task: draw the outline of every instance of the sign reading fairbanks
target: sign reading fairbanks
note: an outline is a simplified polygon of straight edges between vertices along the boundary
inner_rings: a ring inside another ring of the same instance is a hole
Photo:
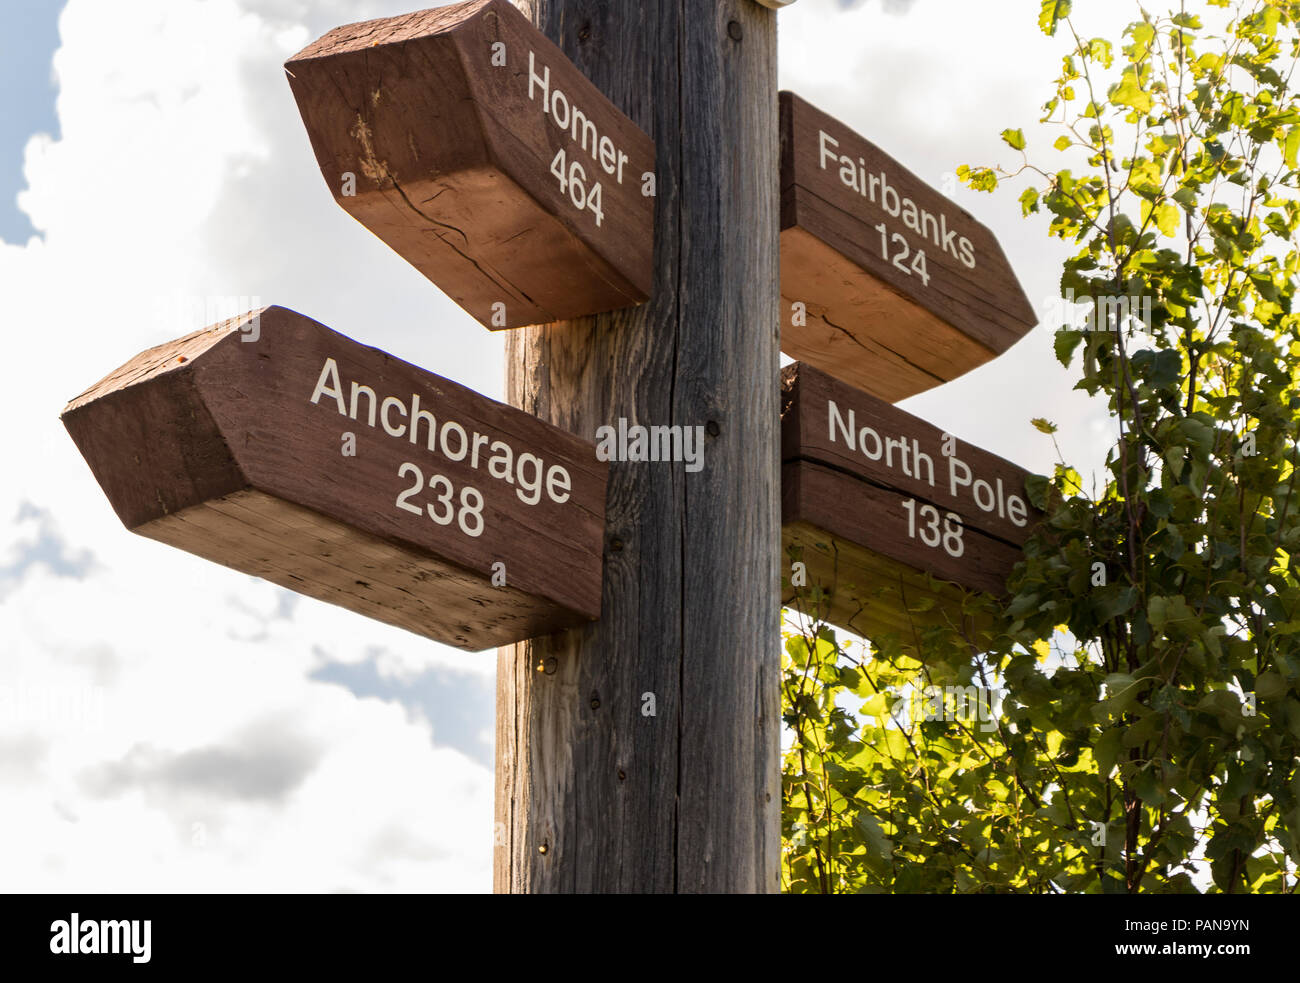
[[[511,643],[596,619],[600,614],[603,523],[608,465],[597,461],[593,446],[529,415],[350,339],[290,310],[272,307],[143,352],[67,405],[63,421],[122,522],[132,531],[296,591],[464,649],[477,650]]]
[[[338,203],[488,328],[506,328],[571,318],[639,304],[648,298],[652,280],[655,147],[649,137],[616,108],[555,46],[506,0],[475,1],[337,28],[290,59],[285,68],[324,178]]]
[[[857,133],[787,91],[780,94],[782,177],[781,289],[783,300],[782,351],[891,403],[953,379],[1004,352],[1038,322],[1004,254],[990,231]]]
[[[922,420],[798,362],[783,370],[782,454],[783,462],[783,543],[787,555],[805,564],[807,584],[830,592],[829,622],[863,635],[895,630],[908,641],[914,626],[945,618],[960,625],[959,592],[931,588],[929,576],[975,591],[1001,595],[1030,530],[1042,515],[1028,504],[1024,487],[1028,472],[986,451],[963,444]],[[792,583],[783,601],[792,602],[797,585]]]

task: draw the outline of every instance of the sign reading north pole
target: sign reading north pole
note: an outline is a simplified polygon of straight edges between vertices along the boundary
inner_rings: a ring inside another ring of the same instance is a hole
[[[508,328],[583,316],[642,303],[649,298],[652,280],[655,147],[652,141],[574,66],[566,56],[506,0],[476,0],[334,29],[285,64],[289,80],[322,173],[337,202],[488,328]]]
[[[1033,310],[993,233],[850,128],[789,92],[780,93],[781,144],[781,290],[783,301],[782,350],[792,357],[829,373],[888,402],[895,402],[955,378],[1003,353],[1038,322]]]
[[[807,586],[819,585],[830,592],[829,622],[864,635],[893,630],[910,640],[913,625],[948,618],[960,625],[961,614],[953,602],[960,593],[931,587],[928,577],[980,592],[1001,595],[1031,529],[1042,515],[1026,501],[1026,471],[990,453],[961,442],[920,419],[804,364],[786,366],[782,375],[783,544],[787,555],[805,564]],[[797,585],[792,583],[783,601],[794,601]]]
[[[607,465],[596,460],[594,446],[520,411],[343,336],[290,310],[272,307],[141,353],[67,405],[62,420],[124,525],[132,531],[299,592],[464,649],[482,650],[571,627],[599,618]]]

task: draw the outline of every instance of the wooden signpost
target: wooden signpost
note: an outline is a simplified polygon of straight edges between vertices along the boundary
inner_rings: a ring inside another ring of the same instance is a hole
[[[508,328],[587,315],[643,303],[650,294],[654,240],[655,148],[650,139],[600,92],[547,37],[505,0],[473,1],[334,29],[287,62],[286,71],[322,173],[337,202],[488,328]]]
[[[1033,525],[1042,517],[1025,498],[1026,471],[990,453],[962,443],[920,419],[806,365],[796,363],[783,369],[782,451],[783,540],[788,562],[804,563],[806,584],[831,591],[826,621],[862,635],[893,631],[910,644],[914,626],[945,619],[961,624],[957,591],[931,588],[930,577],[970,590],[1000,595]],[[786,604],[796,599],[797,587],[787,572]]]
[[[955,378],[1001,354],[1037,324],[1037,318],[995,238],[990,231],[861,136],[790,92],[780,93],[781,142],[781,235],[782,351],[891,403]]]
[[[133,531],[284,587],[464,649],[480,650],[588,622],[600,614],[603,519],[608,465],[597,461],[593,446],[528,415],[355,341],[294,312],[272,307],[141,353],[67,405],[62,419],[124,525]]]
[[[1032,327],[1034,317],[992,234],[852,131],[787,93],[775,98],[777,0],[704,4],[529,0],[527,18],[504,0],[477,0],[332,30],[285,66],[322,173],[339,203],[488,327],[507,328],[509,408],[281,308],[269,308],[144,352],[67,405],[62,419],[127,528],[277,584],[465,649],[498,646],[495,887],[506,892],[764,892],[779,889],[780,809],[780,546],[797,554],[806,583],[832,587],[829,621],[856,632],[907,631],[930,575],[975,591],[999,592],[1035,517],[1024,496],[1025,472],[887,405],[987,362]],[[590,439],[627,430],[700,435],[692,463],[630,454],[602,464]],[[779,371],[777,282],[786,304],[780,345],[805,363]],[[926,617],[951,616],[946,588]]]

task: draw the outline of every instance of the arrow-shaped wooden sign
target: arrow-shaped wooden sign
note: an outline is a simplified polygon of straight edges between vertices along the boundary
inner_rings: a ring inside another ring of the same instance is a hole
[[[788,91],[780,94],[782,173],[781,289],[783,300],[782,351],[891,403],[955,378],[1003,353],[1037,323],[1037,318],[1001,248],[989,230],[860,135]]]
[[[862,634],[895,630],[910,642],[912,626],[946,618],[960,625],[959,592],[931,588],[929,576],[975,591],[1001,595],[1032,527],[1042,516],[1026,500],[1026,471],[999,457],[961,442],[924,421],[804,364],[796,363],[783,369],[782,455],[783,546],[804,564],[805,585],[830,591],[829,622]],[[785,603],[794,602],[798,585],[787,571]]]
[[[624,115],[555,46],[506,0],[473,1],[334,29],[291,59],[285,68],[323,175],[337,202],[487,327],[504,328],[561,320],[639,304],[649,297],[652,278],[655,149],[651,139]]]
[[[67,405],[62,419],[120,519],[132,531],[296,591],[461,648],[479,651],[595,620],[600,614],[604,508],[608,465],[597,461],[594,446],[531,416],[344,336],[290,310],[272,307],[141,353]]]

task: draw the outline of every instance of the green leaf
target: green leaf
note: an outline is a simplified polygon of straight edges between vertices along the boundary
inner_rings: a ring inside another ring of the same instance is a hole
[[[1287,130],[1283,145],[1283,153],[1285,162],[1288,167],[1293,169],[1297,168],[1297,157],[1300,152],[1300,126],[1292,126]]]
[[[1113,105],[1131,108],[1142,113],[1147,113],[1151,111],[1153,102],[1150,94],[1138,78],[1136,72],[1129,70],[1124,73],[1120,83],[1112,87],[1109,97]]]
[[[968,165],[960,165],[957,170],[957,177],[972,190],[990,192],[996,189],[998,182],[997,174],[991,167],[972,167]]]
[[[1002,140],[1015,150],[1022,151],[1026,148],[1026,142],[1022,129],[1007,129],[1002,132],[1001,136]]]
[[[1177,234],[1181,213],[1176,205],[1169,203],[1163,203],[1156,206],[1153,210],[1154,219],[1157,227],[1162,234],[1168,237],[1173,237]]]
[[[1282,699],[1287,691],[1287,685],[1285,680],[1279,673],[1272,671],[1264,671],[1257,676],[1255,682],[1255,692],[1259,699],[1265,701],[1273,701]]]
[[[1068,330],[1058,330],[1055,335],[1054,342],[1054,353],[1063,366],[1069,367],[1074,352],[1083,339],[1084,333],[1080,331]]]
[[[1106,730],[1098,739],[1093,746],[1093,755],[1098,767],[1098,774],[1103,778],[1109,775],[1115,764],[1122,747],[1123,730],[1117,727]]]
[[[1088,43],[1087,49],[1089,57],[1098,62],[1105,68],[1110,68],[1113,62],[1113,48],[1110,42],[1102,38],[1093,38]]]
[[[1132,586],[1122,587],[1118,584],[1112,584],[1107,587],[1094,591],[1097,596],[1094,604],[1098,621],[1102,624],[1130,611],[1136,602],[1138,595],[1137,589]]]
[[[1038,23],[1041,30],[1048,36],[1054,36],[1060,20],[1068,17],[1071,11],[1071,0],[1042,0]]]
[[[881,692],[872,696],[863,703],[860,712],[864,715],[878,718],[890,716],[889,696],[888,692]]]
[[[885,834],[878,820],[870,814],[865,812],[858,812],[853,819],[853,823],[861,835],[868,848],[877,858],[884,859],[889,857],[893,852],[894,844]]]
[[[1029,422],[1040,432],[1046,434],[1053,434],[1057,432],[1057,426],[1044,418],[1034,418]]]

